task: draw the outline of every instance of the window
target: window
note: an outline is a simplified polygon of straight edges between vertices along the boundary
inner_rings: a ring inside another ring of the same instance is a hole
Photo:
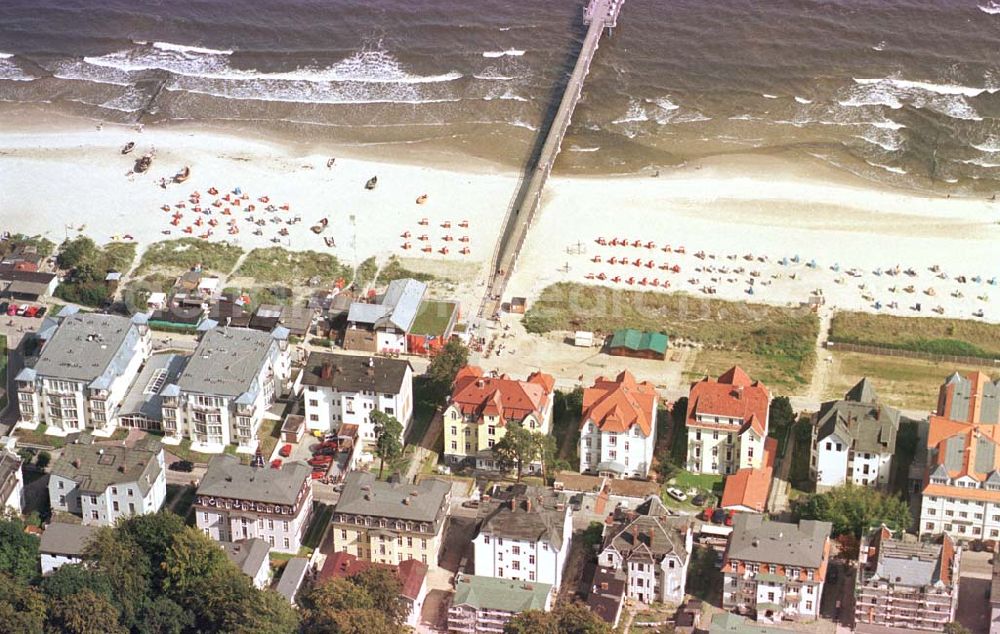
[[[119,503],[116,499],[114,502],[113,500],[113,510],[114,512],[118,512],[119,510]]]
[[[318,400],[312,399],[309,400],[309,405],[312,407],[318,407]]]
[[[484,535],[484,544],[489,544],[490,542],[490,538],[488,535]]]
[[[529,555],[529,565],[534,565],[535,563],[535,556],[533,555]]]
[[[111,486],[111,491],[112,495],[118,495],[117,487],[113,486],[112,488]]]
[[[96,520],[99,519],[99,515],[97,510],[93,510],[92,509],[91,514],[92,519]]]
[[[515,556],[520,554],[520,547],[518,546],[513,546],[512,549],[512,554],[515,555]]]
[[[283,545],[285,549],[289,549],[290,547],[290,542],[288,538],[287,537],[283,539]]]
[[[806,601],[806,609],[808,610],[812,610],[813,608],[813,602],[811,601]]]
[[[512,564],[512,568],[515,570],[520,570],[520,566],[519,561],[515,560]]]

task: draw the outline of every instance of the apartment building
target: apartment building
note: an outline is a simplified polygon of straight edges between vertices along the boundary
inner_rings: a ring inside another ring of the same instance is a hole
[[[414,559],[432,568],[436,567],[446,518],[449,510],[451,487],[449,482],[431,478],[423,480],[418,484],[380,482],[371,472],[354,471],[347,474],[340,497],[335,506],[331,523],[334,551],[347,553],[372,562],[397,565],[408,559]]]
[[[533,372],[524,382],[504,376],[486,376],[478,366],[468,366],[457,372],[451,397],[443,415],[445,434],[444,452],[447,463],[453,465],[468,465],[483,469],[496,469],[491,448],[505,436],[507,425],[517,424],[536,433],[545,434],[550,433],[554,392],[554,377],[540,372]],[[531,467],[540,469],[540,462]]]
[[[24,508],[24,486],[22,466],[23,462],[19,455],[7,448],[0,448],[0,513],[4,509],[8,509],[17,515],[21,514]]]
[[[723,608],[745,614],[753,614],[758,621],[812,620],[817,618],[829,561],[831,545],[830,534],[832,526],[829,522],[802,520],[797,524],[765,520],[761,514],[738,513],[734,520],[733,528],[723,560]]]
[[[549,611],[552,603],[552,586],[544,583],[525,583],[513,580],[463,574],[459,573],[456,579],[456,591],[448,610],[448,632],[460,634],[502,634],[508,621],[518,614],[528,610]]]
[[[1000,424],[1000,379],[994,380],[982,372],[972,372],[964,377],[957,372],[949,376],[939,390],[939,400],[936,415],[956,421],[980,424]]]
[[[304,389],[305,417],[308,429],[326,432],[335,431],[345,424],[357,425],[360,440],[370,444],[376,441],[376,428],[370,417],[372,412],[379,411],[396,418],[403,426],[403,437],[412,419],[413,409],[412,367],[408,361],[383,357],[370,357],[320,352],[311,352],[299,380]]]
[[[897,409],[881,404],[871,382],[865,377],[839,400],[824,402],[813,418],[813,438],[811,462],[812,475],[819,492],[848,483],[885,489],[889,486],[901,413]]]
[[[593,386],[584,390],[579,452],[580,458],[580,471],[621,478],[642,478],[647,477],[655,446],[658,397],[654,385],[648,382],[639,383],[628,370],[622,372],[613,380],[602,377],[598,378]]]
[[[693,545],[693,536],[689,518],[671,516],[658,498],[652,497],[633,511],[619,508],[612,516],[612,524],[606,528],[603,545],[598,557],[598,565],[615,571],[624,581],[624,592],[628,598],[644,603],[663,602],[682,603],[684,598],[687,572]]]
[[[258,538],[267,542],[274,551],[285,553],[298,553],[311,516],[313,495],[310,467],[302,462],[287,462],[279,469],[264,469],[242,464],[234,455],[213,456],[197,490],[194,505],[196,526],[215,541],[228,542]]]
[[[954,621],[959,593],[959,572],[961,551],[950,536],[944,534],[939,543],[919,542],[914,536],[903,534],[898,540],[885,525],[866,534],[861,544],[856,584],[855,623],[869,624],[906,629],[942,631],[947,623]]]
[[[760,468],[764,454],[764,442],[768,433],[770,394],[768,388],[758,381],[753,381],[739,366],[734,366],[715,381],[707,377],[693,384],[689,393],[686,421],[688,447],[686,464],[688,470],[696,473],[731,474],[742,468]]]
[[[67,445],[58,459],[51,466],[48,487],[51,509],[80,515],[84,525],[114,526],[119,518],[154,513],[162,507],[166,494],[166,477],[163,448],[155,438],[146,438],[139,441],[132,448],[116,445],[96,445],[88,434],[83,434],[77,443]]]
[[[572,517],[564,495],[552,489],[516,484],[503,489],[496,487],[490,496],[483,496],[478,515],[478,527],[474,540],[474,571],[477,576],[482,576],[548,584],[557,589],[561,584],[572,533]]]
[[[189,358],[185,355],[166,353],[150,355],[126,393],[119,410],[119,426],[144,430],[162,430],[163,392],[166,387],[177,382]]]
[[[36,429],[44,422],[47,434],[61,436],[90,429],[96,436],[109,437],[117,426],[118,411],[127,390],[150,352],[151,338],[142,315],[132,318],[94,313],[81,313],[65,308],[55,320],[46,319],[38,334],[42,346],[34,366],[24,367],[15,378],[21,428]]]
[[[190,438],[192,450],[208,453],[222,453],[228,445],[235,445],[237,453],[254,453],[258,446],[258,431],[265,414],[278,396],[289,388],[290,359],[286,329],[279,327],[270,333],[244,328],[215,327],[205,332],[176,382],[166,385],[160,393],[162,408],[162,425],[165,444],[179,444],[184,437]]]
[[[414,323],[427,289],[426,283],[411,279],[400,279],[391,281],[386,290],[377,303],[354,302],[350,306],[347,317],[348,327],[345,333],[344,344],[346,349],[357,350],[375,353],[407,353],[407,336]]]

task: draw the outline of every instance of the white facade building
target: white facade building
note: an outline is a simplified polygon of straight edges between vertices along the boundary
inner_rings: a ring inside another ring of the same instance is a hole
[[[894,455],[900,415],[899,410],[879,404],[875,390],[868,379],[863,379],[840,400],[825,402],[814,416],[813,423],[814,436],[811,461],[812,475],[819,491],[845,484],[849,482],[859,486],[888,487],[892,473],[892,459]]]
[[[44,422],[47,434],[59,436],[90,430],[97,436],[110,436],[117,426],[118,410],[130,385],[150,352],[150,337],[144,314],[132,318],[94,313],[77,313],[65,308],[56,320],[45,319],[38,335],[43,344],[35,366],[22,369],[16,378],[20,419],[19,428],[35,429]]]
[[[388,358],[312,352],[299,379],[303,389],[307,429],[326,432],[335,431],[345,424],[358,425],[359,439],[371,445],[376,439],[376,428],[370,417],[372,412],[379,411],[394,417],[402,424],[404,438],[413,414],[412,367],[408,361]]]
[[[232,443],[240,453],[254,453],[258,446],[258,432],[267,410],[281,393],[289,389],[290,359],[286,329],[280,326],[270,333],[244,328],[217,327],[206,331],[176,383],[166,385],[160,392],[164,444],[179,444],[184,437],[190,437],[192,450],[208,453],[221,453]]]
[[[514,485],[481,503],[479,515],[481,520],[477,534],[473,540],[475,575],[548,584],[558,589],[562,581],[564,566],[569,549],[572,530],[572,519],[569,508],[562,495],[552,490],[518,485]]]
[[[693,546],[693,537],[689,518],[670,516],[658,498],[653,497],[634,511],[620,510],[615,515],[615,523],[606,530],[603,547],[598,557],[598,565],[618,571],[624,575],[626,597],[645,603],[661,602],[683,603],[688,566]]]
[[[0,448],[0,508],[10,509],[14,514],[19,515],[23,512],[24,505],[22,460],[17,454],[7,448]]]
[[[194,505],[197,528],[216,541],[227,542],[258,538],[264,540],[277,552],[298,553],[312,510],[312,483],[309,466],[301,462],[286,463],[279,469],[263,469],[241,464],[237,458],[228,454],[213,457],[198,488]]]
[[[643,478],[647,476],[655,447],[658,397],[654,386],[649,382],[637,383],[633,375],[624,370],[616,379],[598,378],[594,385],[584,391],[579,451],[581,472],[628,478]]]
[[[427,284],[413,279],[400,279],[391,281],[385,292],[379,299],[379,303],[369,303],[355,302],[350,305],[347,318],[349,330],[360,329],[373,332],[375,340],[375,353],[407,353],[406,337],[414,322],[427,289]]]
[[[152,438],[142,439],[132,449],[121,446],[101,446],[87,443],[85,437],[84,442],[67,445],[59,459],[53,463],[48,484],[48,492],[52,509],[79,515],[84,525],[113,526],[119,518],[154,513],[162,507],[166,496],[166,476],[163,451],[159,442]]]
[[[63,523],[51,523],[45,527],[40,540],[39,547],[41,573],[46,576],[64,565],[81,563],[84,551],[98,528],[94,526]]]

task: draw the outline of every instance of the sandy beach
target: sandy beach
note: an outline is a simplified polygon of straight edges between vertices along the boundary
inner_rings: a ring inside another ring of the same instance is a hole
[[[552,177],[507,293],[535,297],[545,286],[563,280],[645,290],[675,291],[778,304],[797,304],[821,288],[828,306],[909,315],[938,315],[1000,321],[1000,299],[989,296],[1000,289],[989,283],[1000,274],[996,252],[1000,239],[1000,203],[983,200],[924,196],[863,183],[814,177],[759,158],[752,164],[691,165],[656,177]],[[278,245],[291,249],[328,251],[353,264],[373,255],[384,261],[392,254],[479,273],[464,281],[463,303],[475,305],[504,212],[516,187],[516,176],[477,162],[464,169],[415,165],[398,159],[388,145],[382,163],[335,150],[298,152],[278,142],[177,127],[135,129],[118,126],[25,126],[10,121],[0,127],[0,226],[9,231],[44,235],[57,242],[82,232],[100,242],[132,238],[142,247],[159,240],[188,236],[232,242],[246,249]],[[137,157],[155,148],[155,159],[148,173],[128,175]],[[158,186],[186,165],[192,169],[188,182]],[[329,227],[319,236],[309,229],[325,217]],[[123,157],[119,148],[133,140],[137,149]],[[372,175],[379,178],[374,190],[364,189]]]
[[[867,184],[809,178],[776,163],[745,167],[738,176],[732,166],[693,166],[654,178],[553,178],[508,290],[510,294],[534,297],[549,283],[572,281],[651,291],[680,291],[725,299],[796,305],[820,288],[829,307],[915,316],[943,316],[1000,321],[1000,261],[996,255],[1000,239],[1000,202],[918,195]]]

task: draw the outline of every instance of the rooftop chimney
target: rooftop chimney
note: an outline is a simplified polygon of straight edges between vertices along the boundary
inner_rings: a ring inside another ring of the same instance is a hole
[[[651,526],[648,530],[648,544],[651,548],[652,547],[654,539],[654,530]]]
[[[329,380],[332,376],[332,364],[328,361],[324,361],[321,366],[320,371],[320,377],[325,380]]]
[[[78,459],[74,459],[71,464],[74,468],[79,469],[81,465],[80,460]]]
[[[529,498],[525,500],[525,509],[527,512],[531,512],[532,508],[532,503],[530,499],[531,498]]]

